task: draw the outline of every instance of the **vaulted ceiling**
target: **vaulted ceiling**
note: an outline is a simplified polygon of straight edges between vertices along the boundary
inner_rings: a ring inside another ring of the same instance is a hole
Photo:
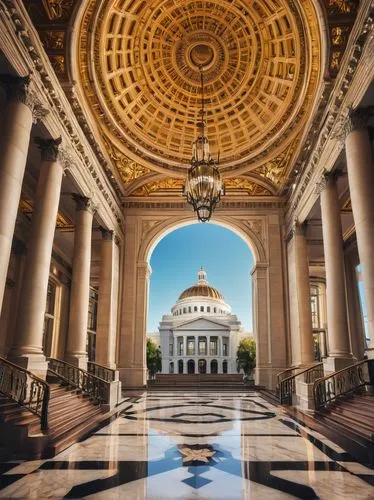
[[[357,11],[358,1],[340,0],[268,0],[81,0],[32,0],[25,2],[55,71],[71,100],[73,110],[91,138],[101,149],[109,165],[108,174],[119,183],[123,194],[132,196],[181,195],[190,158],[200,107],[199,64],[204,67],[207,131],[213,156],[220,156],[220,168],[228,193],[246,196],[266,196],[281,195],[289,183],[320,96],[321,81],[335,78]]]

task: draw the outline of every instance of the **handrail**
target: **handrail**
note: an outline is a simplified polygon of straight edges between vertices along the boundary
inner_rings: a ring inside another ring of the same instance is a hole
[[[292,405],[292,397],[296,390],[296,383],[295,385],[296,378],[303,375],[304,377],[304,382],[308,383],[312,383],[315,379],[320,377],[323,373],[323,363],[318,363],[307,368],[302,370],[295,374],[282,380],[277,388],[278,390],[278,395],[280,399],[280,403],[286,405]]]
[[[315,380],[313,387],[313,393],[315,408],[318,410],[326,406],[332,401],[341,396],[352,392],[367,384],[371,384],[374,385],[374,359],[365,359],[326,376]],[[364,372],[364,365],[367,364],[367,373]]]
[[[95,401],[99,403],[106,403],[109,401],[110,393],[110,383],[105,380],[78,367],[67,362],[50,357],[48,370],[72,386],[75,387],[84,394],[88,396]]]
[[[294,368],[289,368],[278,373],[277,374],[277,385],[279,386],[281,381],[287,378],[292,375],[292,371],[293,372],[300,369],[299,367],[292,367]]]
[[[48,429],[48,407],[50,396],[50,388],[47,382],[27,370],[0,357],[0,391],[26,409],[39,417],[41,429],[43,431]]]
[[[115,381],[116,372],[115,370],[91,361],[88,361],[87,366],[87,371],[92,374],[97,376],[102,379],[108,382],[112,382]]]

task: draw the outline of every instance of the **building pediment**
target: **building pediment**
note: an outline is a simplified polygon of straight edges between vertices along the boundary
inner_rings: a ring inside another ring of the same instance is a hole
[[[173,328],[174,331],[187,330],[198,330],[202,331],[207,330],[212,330],[216,331],[219,330],[226,331],[230,328],[228,324],[222,322],[214,321],[202,317],[192,320],[184,322]]]

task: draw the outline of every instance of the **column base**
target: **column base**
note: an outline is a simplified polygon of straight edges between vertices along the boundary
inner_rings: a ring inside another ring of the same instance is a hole
[[[107,401],[106,403],[101,405],[101,407],[105,410],[110,410],[116,406],[118,404],[119,404],[122,399],[122,385],[121,381],[117,380],[110,382],[109,390],[109,392],[107,395]]]
[[[48,367],[48,363],[45,356],[41,354],[32,354],[26,355],[27,354],[19,356],[9,356],[7,360],[29,371],[38,377],[44,380],[46,379],[47,371]]]
[[[119,368],[119,378],[122,383],[122,387],[124,390],[129,389],[146,389],[147,385],[147,372],[146,368]]]
[[[282,371],[286,369],[286,367],[273,367],[269,365],[263,366],[257,366],[254,371],[255,385],[259,386],[263,386],[269,389],[275,389],[277,382],[277,374]]]
[[[357,361],[355,358],[351,357],[328,357],[323,360],[323,364],[324,372],[325,376],[329,374],[343,369],[353,364]]]
[[[87,366],[88,358],[87,356],[71,355],[66,355],[65,357],[65,361],[79,368],[87,371]]]
[[[313,393],[313,383],[307,383],[300,381],[296,378],[296,392],[295,397],[292,403],[302,410],[315,410],[315,407]]]

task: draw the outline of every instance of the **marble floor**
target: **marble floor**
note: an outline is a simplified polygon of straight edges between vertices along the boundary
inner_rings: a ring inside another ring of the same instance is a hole
[[[374,470],[369,466],[356,462],[353,457],[321,435],[297,424],[254,392],[239,393],[221,392],[143,393],[125,396],[126,403],[119,417],[90,436],[51,459],[46,460],[7,462],[0,464],[0,497],[33,499],[56,498],[129,499],[133,500],[200,499],[228,500],[245,499],[273,500],[298,498],[309,499],[374,499]]]

